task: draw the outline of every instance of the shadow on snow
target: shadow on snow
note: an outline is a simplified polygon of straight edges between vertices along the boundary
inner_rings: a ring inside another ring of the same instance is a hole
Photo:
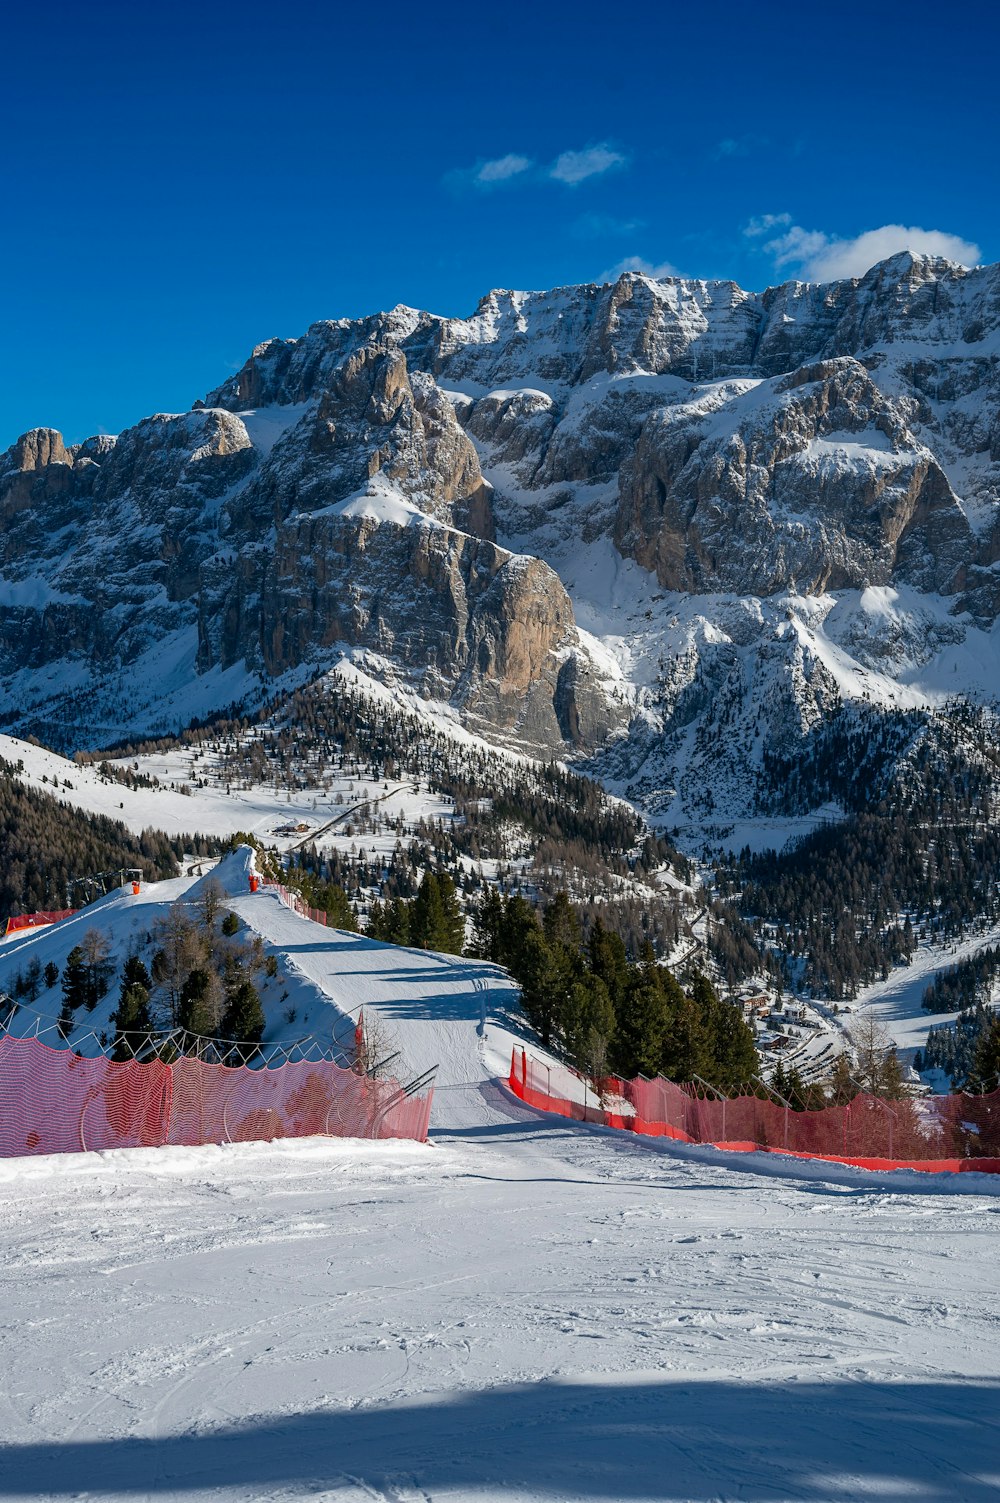
[[[788,1498],[845,1503],[876,1494],[882,1503],[911,1503],[914,1495],[963,1503],[995,1503],[1000,1452],[1000,1383],[675,1381],[508,1385],[436,1400],[254,1419],[241,1426],[153,1439],[44,1441],[7,1446],[0,1464],[0,1496],[178,1494],[222,1488],[248,1498],[258,1489],[352,1485],[381,1498],[401,1487],[465,1497],[482,1492],[524,1498],[711,1500],[736,1493],[744,1503],[777,1503]]]

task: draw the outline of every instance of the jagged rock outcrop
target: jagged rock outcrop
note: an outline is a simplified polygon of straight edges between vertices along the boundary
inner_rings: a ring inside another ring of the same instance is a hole
[[[701,592],[717,590],[766,595],[788,588],[808,594],[900,581],[950,595],[963,587],[977,544],[969,524],[937,461],[909,432],[901,405],[885,399],[860,363],[849,358],[818,363],[768,383],[736,388],[726,404],[676,404],[646,418],[633,453],[623,466],[615,528],[616,546],[651,570],[668,589]]]
[[[851,685],[844,661],[885,673],[908,672],[996,620],[1000,604],[1000,272],[903,254],[858,278],[819,287],[793,281],[756,295],[728,283],[624,275],[611,285],[488,294],[469,319],[445,319],[401,306],[365,319],[317,322],[299,339],[270,340],[189,414],[152,416],[118,437],[67,447],[52,429],[33,429],[0,458],[0,638],[8,674],[0,708],[21,729],[65,726],[64,740],[107,739],[107,726],[156,728],[324,667],[341,651],[364,656],[374,672],[456,706],[476,728],[546,752],[580,755],[617,736],[613,755],[638,787],[650,748],[714,723],[712,705],[732,701],[770,736],[789,735]],[[664,798],[674,776],[661,760],[647,780]]]

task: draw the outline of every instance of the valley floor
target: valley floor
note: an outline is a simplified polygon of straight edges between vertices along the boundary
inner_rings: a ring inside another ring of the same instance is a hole
[[[475,1127],[438,1127],[429,1146],[321,1140],[10,1161],[0,1164],[0,1219],[4,1225],[0,1499],[337,1499],[337,1503],[642,1499],[993,1500],[1000,1485],[1000,1385],[997,1381],[999,1183],[969,1175],[958,1184],[916,1175],[874,1176],[744,1161],[702,1150],[666,1150],[536,1117],[486,1082]]]

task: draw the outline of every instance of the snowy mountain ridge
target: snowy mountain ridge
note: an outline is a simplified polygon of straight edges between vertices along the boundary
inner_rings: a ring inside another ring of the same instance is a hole
[[[668,825],[704,821],[707,807],[731,823],[751,814],[754,769],[768,750],[787,748],[845,702],[934,709],[950,697],[991,698],[1000,679],[1000,265],[973,270],[907,253],[828,287],[792,282],[754,295],[732,284],[624,274],[616,282],[535,293],[490,292],[470,319],[446,319],[402,306],[367,319],[315,323],[302,338],[260,344],[241,370],[185,415],[154,415],[119,436],[67,448],[52,429],[25,434],[0,460],[0,629],[8,665],[0,706],[8,727],[66,747],[173,729],[236,700],[252,704],[349,660],[396,692],[450,705],[469,729],[496,742],[588,764]]]

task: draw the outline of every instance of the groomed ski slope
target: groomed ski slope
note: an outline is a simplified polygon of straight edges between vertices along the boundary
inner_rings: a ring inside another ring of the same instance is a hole
[[[409,1080],[437,1066],[433,1126],[469,1126],[495,1120],[495,1109],[486,1103],[483,1088],[508,1069],[515,1037],[505,1025],[516,1004],[516,994],[506,974],[488,963],[388,945],[317,924],[288,909],[271,887],[250,893],[251,850],[243,846],[202,877],[143,885],[139,894],[118,889],[62,923],[12,937],[0,949],[0,989],[11,989],[13,975],[36,957],[43,968],[51,959],[61,970],[68,952],[93,927],[107,936],[119,968],[132,948],[143,945],[175,901],[196,913],[207,885],[212,884],[224,893],[224,907],[238,913],[246,938],[258,934],[280,965],[276,979],[258,978],[267,1019],[265,1043],[289,1042],[308,1033],[351,1049],[359,1012],[378,1025],[379,1053],[399,1055],[390,1068]],[[96,1046],[83,1040],[86,1033],[114,1033],[111,1017],[118,1002],[116,985],[92,1013],[79,1012],[72,1040],[92,1054]],[[36,1008],[22,1007],[10,1026],[13,1034],[33,1032],[39,1015],[56,1016],[61,1002],[58,986],[40,997]],[[150,959],[151,944],[139,952]]]
[[[991,1503],[1000,1487],[1000,1383],[998,1379],[1000,1184],[981,1176],[876,1175],[644,1141],[541,1117],[512,1099],[495,1080],[509,1061],[508,990],[492,967],[388,947],[322,929],[284,909],[274,894],[246,892],[247,853],[237,853],[218,872],[236,910],[276,953],[292,996],[332,1021],[378,1011],[414,1070],[441,1064],[430,1144],[317,1140],[0,1161],[0,1444],[0,1499],[335,1500],[339,1503],[551,1503],[555,1500],[921,1500]],[[133,925],[147,929],[159,896],[198,898],[197,882],[104,899],[99,919],[122,945]],[[58,926],[30,943],[66,947]]]
[[[996,1378],[998,1198],[984,1186],[871,1182],[834,1175],[765,1176],[756,1166],[652,1150],[629,1139],[518,1116],[437,1136],[431,1146],[314,1140],[223,1148],[141,1151],[0,1163],[3,1232],[0,1421],[2,1499],[335,1500],[339,1503],[549,1503],[553,1500],[923,1500],[992,1503],[1000,1486],[1000,1385]]]

